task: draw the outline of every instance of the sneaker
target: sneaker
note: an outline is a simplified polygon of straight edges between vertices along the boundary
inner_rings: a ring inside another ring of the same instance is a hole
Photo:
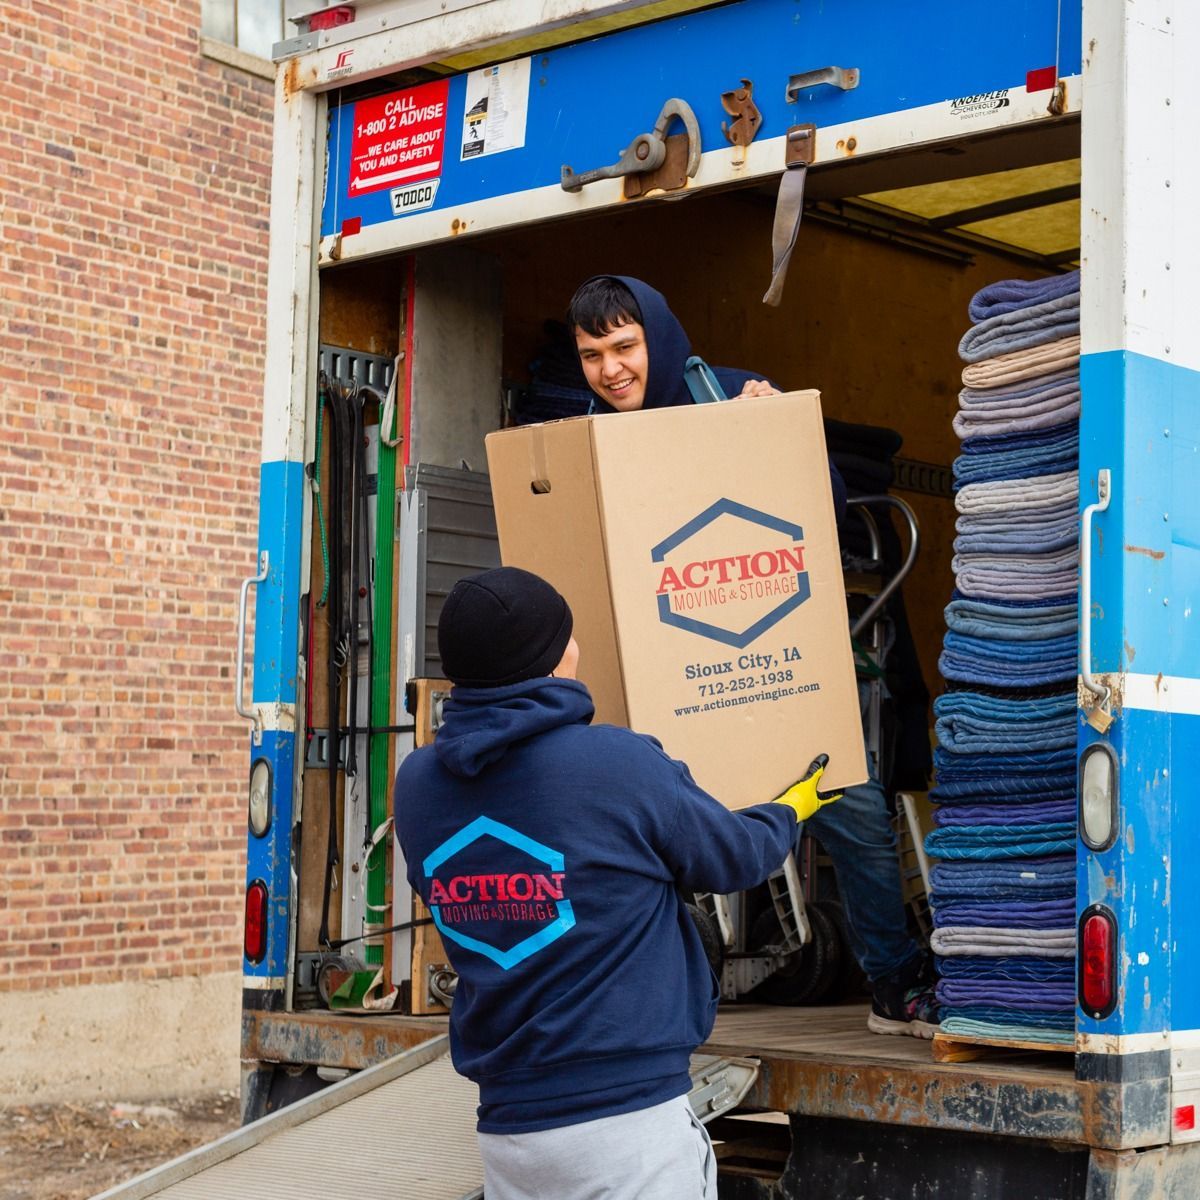
[[[920,982],[906,988],[900,984],[881,981],[873,985],[871,1013],[868,1018],[868,1030],[878,1034],[912,1036],[929,1040],[939,1031],[939,1008],[933,985]]]

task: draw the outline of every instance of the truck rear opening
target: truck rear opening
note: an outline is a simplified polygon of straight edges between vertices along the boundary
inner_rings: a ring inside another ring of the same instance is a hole
[[[381,32],[355,21],[289,43],[278,96],[262,551],[264,609],[256,625],[254,767],[263,761],[275,820],[251,836],[248,882],[268,886],[265,938],[245,966],[244,1049],[252,1098],[271,1063],[358,1069],[422,1037],[452,1001],[454,974],[389,849],[387,788],[398,757],[430,736],[443,695],[433,634],[441,597],[458,576],[496,560],[482,437],[509,422],[570,415],[552,368],[571,358],[570,336],[554,326],[576,284],[593,273],[632,273],[661,289],[707,361],[755,369],[786,388],[819,388],[826,417],[847,438],[895,431],[892,490],[915,511],[923,544],[903,591],[913,641],[908,667],[937,695],[957,528],[951,474],[968,300],[996,280],[1049,279],[1083,262],[1079,497],[1095,521],[1096,572],[1081,603],[1095,640],[1083,664],[1075,754],[1093,765],[1082,839],[1058,810],[1066,881],[1078,890],[1076,919],[1100,904],[1084,992],[1056,1055],[930,1063],[926,1047],[867,1034],[861,985],[843,978],[836,1007],[726,1005],[713,1040],[763,1060],[748,1105],[781,1112],[808,1135],[774,1194],[796,1194],[799,1165],[862,1163],[866,1193],[877,1162],[912,1189],[978,1195],[1117,1197],[1139,1171],[1171,1195],[1195,1138],[1195,1024],[1187,926],[1169,919],[1193,885],[1170,865],[1171,838],[1195,823],[1170,790],[1194,718],[1194,653],[1166,632],[1191,612],[1185,467],[1196,441],[1189,410],[1195,356],[1170,310],[1194,263],[1171,239],[1187,192],[1168,146],[1179,118],[1158,50],[1187,63],[1195,30],[1102,7],[1026,0],[998,23],[990,12],[749,1],[687,10],[616,32],[591,24],[564,32],[531,12],[505,31],[533,37],[479,72],[501,3],[419,21],[380,0],[370,11],[397,22]],[[328,397],[336,387],[347,405],[338,470],[364,483],[344,505],[389,554],[329,543],[321,528],[335,488]],[[798,179],[806,179],[804,213],[779,307],[766,306],[776,220],[799,213]],[[353,563],[342,611],[385,597],[377,619],[350,616],[331,634],[323,586],[326,554]],[[392,118],[421,124],[410,146],[375,139]],[[663,149],[663,162],[643,174],[631,160]],[[862,603],[879,582],[846,579]],[[755,468],[751,457],[727,466],[730,481]]]

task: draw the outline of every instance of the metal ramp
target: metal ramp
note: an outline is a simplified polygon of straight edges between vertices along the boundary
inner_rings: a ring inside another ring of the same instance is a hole
[[[94,1200],[135,1200],[151,1196],[164,1200],[244,1200],[248,1196],[339,1197],[357,1193],[368,1180],[393,1200],[475,1200],[482,1195],[483,1175],[475,1136],[477,1088],[453,1071],[448,1052],[449,1040],[445,1034],[360,1073],[106,1192]]]
[[[475,1132],[478,1092],[476,1086],[455,1072],[449,1056],[449,1037],[443,1034],[105,1192],[92,1200],[245,1200],[246,1196],[344,1197],[360,1190],[364,1179],[383,1189],[390,1200],[483,1200],[483,1174]],[[700,1120],[707,1122],[736,1106],[757,1078],[757,1060],[696,1054],[691,1061],[692,1091],[688,1097]]]

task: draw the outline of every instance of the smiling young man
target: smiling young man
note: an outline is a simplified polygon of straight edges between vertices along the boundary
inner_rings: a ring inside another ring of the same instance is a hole
[[[574,337],[587,383],[597,398],[597,411],[625,412],[693,403],[682,374],[691,350],[686,333],[660,293],[634,277],[597,276],[585,282],[576,292],[568,311],[567,325]],[[776,394],[779,390],[767,380],[747,371],[718,367],[713,370],[726,395],[740,397]],[[834,475],[835,499],[841,513],[845,497],[840,478]]]
[[[816,814],[806,828],[820,842],[834,864],[850,946],[871,987],[872,1003],[867,1026],[872,1032],[931,1038],[938,1028],[932,958],[909,934],[900,878],[895,836],[884,790],[875,779],[848,790],[838,804]],[[661,293],[636,277],[594,276],[578,288],[568,308],[567,327],[574,338],[585,378],[596,398],[592,411],[612,413],[688,405],[695,403],[684,379],[684,367],[692,352],[688,336]],[[713,372],[726,396],[736,398],[774,394],[780,390],[763,377],[743,370],[714,366]],[[846,487],[834,465],[830,462],[831,483],[839,528],[846,508]]]

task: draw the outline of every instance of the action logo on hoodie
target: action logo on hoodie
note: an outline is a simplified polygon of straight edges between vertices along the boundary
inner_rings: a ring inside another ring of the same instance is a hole
[[[652,548],[658,610],[662,622],[742,650],[810,597],[811,587],[804,561],[804,532],[801,526],[723,497]]]
[[[563,855],[502,823],[480,816],[434,850],[422,863],[427,886],[426,903],[442,936],[497,963],[506,970],[546,947],[576,925],[571,902],[567,897],[568,879]]]

